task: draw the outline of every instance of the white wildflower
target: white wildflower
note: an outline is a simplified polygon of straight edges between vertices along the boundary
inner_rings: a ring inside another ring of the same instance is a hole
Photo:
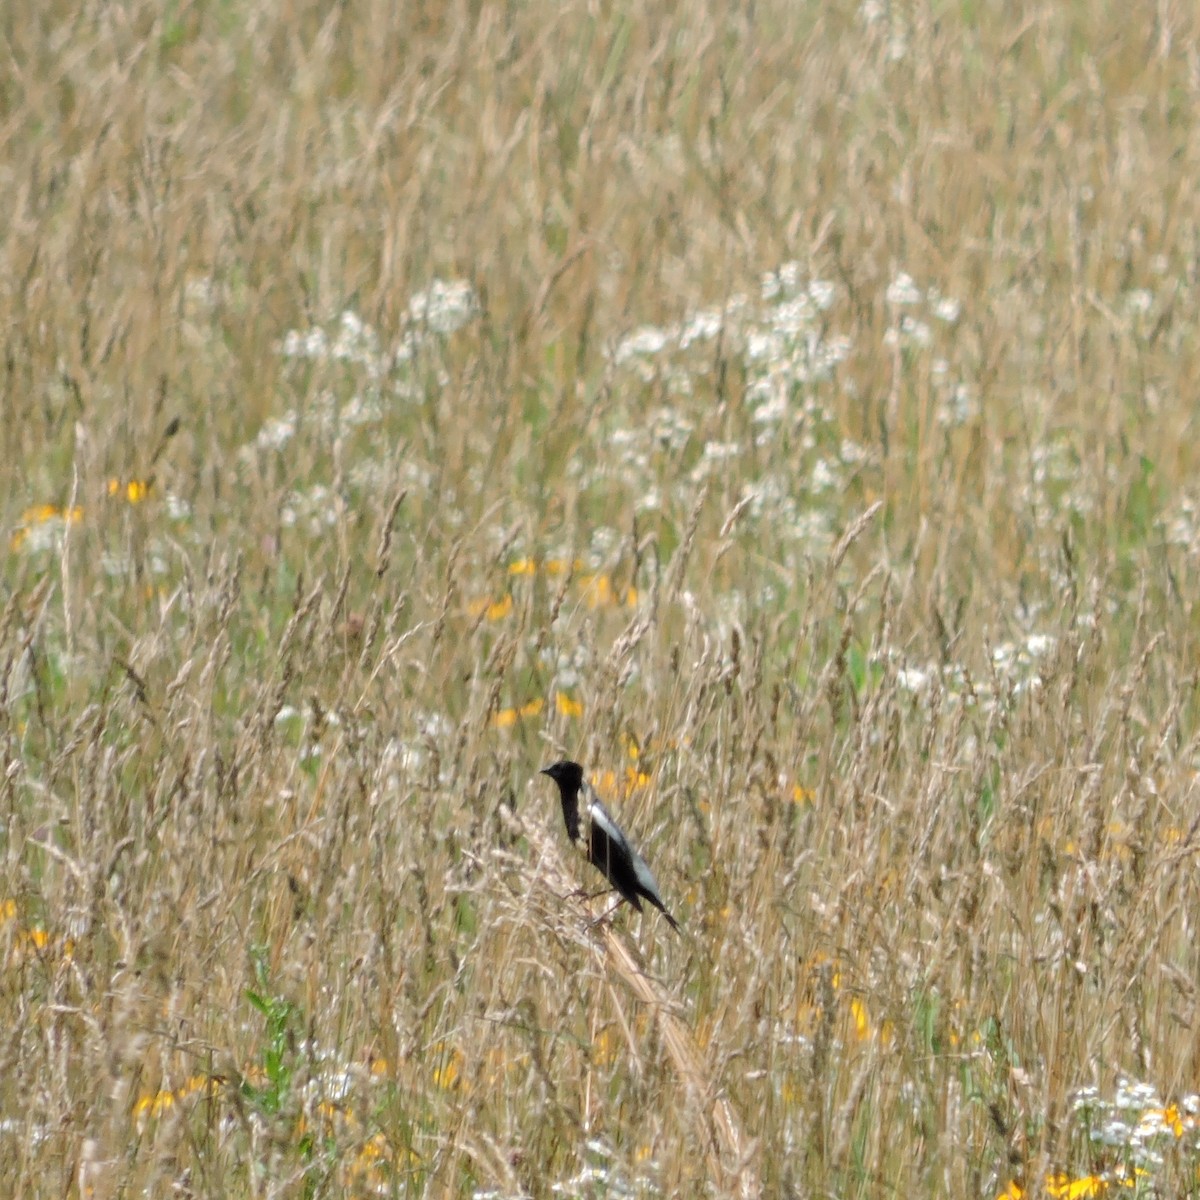
[[[615,354],[616,363],[624,363],[635,357],[648,357],[657,355],[665,349],[669,339],[668,331],[654,326],[643,326],[620,341]]]
[[[473,288],[467,280],[444,281],[440,279],[434,279],[427,288],[414,294],[410,299],[408,310],[410,320],[438,334],[449,335],[472,321],[479,314],[479,301]]]
[[[920,303],[924,297],[912,278],[906,272],[901,272],[892,281],[887,288],[886,295],[888,302],[894,305],[910,305]]]

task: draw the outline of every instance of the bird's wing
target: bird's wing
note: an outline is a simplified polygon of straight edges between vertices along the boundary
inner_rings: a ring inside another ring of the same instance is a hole
[[[594,791],[589,787],[587,800],[589,815],[591,819],[616,846],[630,850],[628,840],[623,832]]]
[[[589,812],[593,823],[601,829],[615,848],[625,856],[628,865],[642,893],[654,897],[659,897],[658,885],[648,865],[632,845],[606,808],[593,791],[589,798]]]

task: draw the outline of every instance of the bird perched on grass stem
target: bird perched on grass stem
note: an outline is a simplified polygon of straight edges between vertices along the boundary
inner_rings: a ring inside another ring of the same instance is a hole
[[[651,870],[629,841],[589,784],[584,780],[581,766],[576,762],[561,760],[540,771],[558,784],[565,824],[571,841],[584,850],[589,861],[600,870],[617,892],[639,912],[643,912],[641,900],[645,899],[662,913],[674,930],[680,930],[679,924],[666,908]]]

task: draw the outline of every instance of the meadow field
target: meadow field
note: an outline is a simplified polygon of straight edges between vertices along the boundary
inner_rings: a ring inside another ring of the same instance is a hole
[[[1200,1196],[1200,709],[1200,334],[1200,11],[1177,0],[996,5],[919,0],[448,3],[48,0],[0,8],[0,557],[0,1196],[113,1197],[1169,1197]],[[545,764],[577,758],[647,857],[683,932],[592,895],[600,877],[571,851]]]

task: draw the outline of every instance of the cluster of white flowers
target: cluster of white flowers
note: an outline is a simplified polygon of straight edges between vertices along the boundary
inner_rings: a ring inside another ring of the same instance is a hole
[[[408,308],[409,319],[413,326],[427,329],[439,335],[446,336],[464,327],[480,315],[479,301],[474,289],[467,280],[444,281],[436,278],[425,290],[417,292],[411,297]]]
[[[1073,1110],[1086,1126],[1089,1138],[1094,1144],[1125,1153],[1127,1167],[1149,1170],[1163,1165],[1165,1148],[1183,1143],[1190,1151],[1200,1149],[1200,1096],[1190,1094],[1173,1103],[1166,1103],[1152,1084],[1119,1078],[1112,1098],[1105,1098],[1095,1086],[1080,1088],[1073,1097]]]
[[[481,310],[473,285],[464,280],[444,281],[436,278],[430,285],[412,296],[407,307],[406,318],[398,340],[390,354],[382,352],[379,334],[354,311],[345,309],[339,316],[335,332],[331,334],[321,327],[288,331],[280,344],[280,355],[286,359],[345,363],[364,367],[370,379],[381,379],[398,364],[409,362],[430,344],[431,339],[448,337],[476,319]]]
[[[291,491],[280,509],[280,524],[287,529],[298,526],[304,529],[313,537],[319,537],[336,524],[344,504],[326,485],[316,484],[304,491]]]
[[[760,303],[738,293],[720,306],[697,310],[675,325],[640,327],[617,344],[611,356],[614,364],[631,370],[642,380],[666,379],[677,393],[691,394],[690,372],[677,361],[678,356],[721,339],[731,355],[739,359],[747,377],[747,400],[758,423],[769,424],[782,420],[803,385],[828,378],[852,348],[847,338],[827,335],[823,327],[823,316],[834,304],[837,289],[828,280],[806,279],[798,263],[788,262],[763,276]]]
[[[908,273],[900,272],[893,279],[886,290],[885,297],[893,312],[893,319],[884,337],[885,346],[925,348],[933,344],[934,334],[930,319],[946,325],[956,325],[961,315],[961,303],[956,299],[942,295],[935,286],[923,291]],[[923,316],[906,310],[910,309],[923,309]]]
[[[332,336],[319,326],[304,331],[292,330],[287,332],[280,347],[280,354],[286,359],[302,359],[322,362],[331,361],[362,365],[373,377],[381,374],[384,368],[376,332],[354,312],[348,310],[341,312],[336,333]]]
[[[352,310],[340,312],[331,331],[321,327],[287,331],[278,348],[284,360],[321,365],[341,365],[355,371],[356,388],[346,400],[336,388],[324,388],[302,409],[293,407],[264,421],[254,438],[241,448],[239,458],[247,464],[256,464],[264,454],[285,452],[301,431],[309,431],[329,445],[357,428],[382,423],[390,404],[426,398],[430,387],[446,387],[450,379],[441,364],[441,348],[447,338],[477,318],[482,310],[474,288],[466,280],[436,280],[410,298],[401,330],[392,350],[385,350],[379,333]],[[338,505],[329,488],[319,485],[288,497],[281,514],[282,524],[319,536],[336,521]],[[350,467],[350,484],[369,487],[391,486],[391,475],[374,459],[357,459]],[[425,476],[399,479],[401,484],[428,482]],[[413,370],[419,359],[422,371]],[[415,475],[409,463],[408,476]]]
[[[615,1151],[600,1139],[593,1137],[586,1140],[585,1151],[591,1161],[584,1164],[573,1178],[551,1184],[551,1193],[570,1197],[599,1193],[622,1200],[662,1194],[656,1184],[646,1176],[628,1179],[620,1169]]]
[[[901,690],[915,694],[925,694],[937,683],[947,700],[954,703],[969,693],[986,707],[996,702],[992,680],[985,678],[972,678],[960,663],[935,663],[913,664],[884,654],[883,664]],[[1020,695],[1027,691],[1036,691],[1042,687],[1041,663],[1053,652],[1057,644],[1055,639],[1048,634],[1032,633],[1019,642],[1004,641],[992,649],[991,664],[995,677],[1010,686],[1012,695]]]

